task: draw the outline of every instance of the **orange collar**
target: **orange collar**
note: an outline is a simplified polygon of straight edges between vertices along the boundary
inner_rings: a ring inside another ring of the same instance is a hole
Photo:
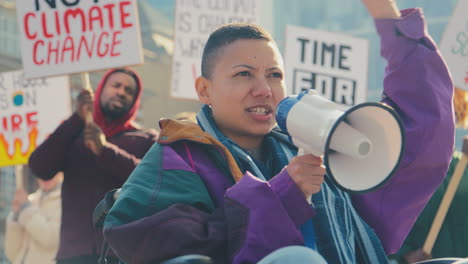
[[[222,151],[228,163],[230,171],[234,178],[236,182],[242,178],[243,174],[239,168],[234,158],[228,149],[221,143],[208,133],[203,131],[197,124],[190,121],[181,121],[170,119],[162,119],[158,122],[161,130],[159,136],[158,143],[163,144],[170,144],[182,140],[188,140],[204,144],[211,145]]]

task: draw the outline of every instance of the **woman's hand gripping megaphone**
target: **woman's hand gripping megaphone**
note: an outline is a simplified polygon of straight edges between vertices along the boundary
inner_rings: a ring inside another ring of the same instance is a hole
[[[293,157],[286,168],[287,172],[302,192],[309,202],[311,195],[319,192],[325,176],[326,171],[323,162],[322,157],[316,156],[312,154],[308,153],[304,154],[299,152],[297,156]]]

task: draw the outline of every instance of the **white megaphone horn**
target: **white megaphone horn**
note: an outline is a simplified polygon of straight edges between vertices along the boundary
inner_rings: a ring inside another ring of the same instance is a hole
[[[377,102],[370,102],[357,105],[344,112],[338,109],[338,105],[322,97],[313,90],[309,89],[302,92],[297,96],[288,97],[282,100],[277,107],[276,116],[277,122],[280,128],[289,134],[292,141],[298,148],[306,153],[311,153],[317,156],[323,156],[327,174],[344,191],[361,193],[374,190],[384,184],[394,173],[402,157],[404,145],[404,135],[402,123],[397,114],[392,108],[385,104]]]

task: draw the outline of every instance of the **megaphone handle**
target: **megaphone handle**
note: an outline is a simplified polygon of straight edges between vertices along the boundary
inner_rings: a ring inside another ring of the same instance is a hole
[[[304,155],[305,153],[304,149],[302,148],[298,148],[297,156]],[[312,205],[312,195],[308,195],[310,196],[306,197],[307,202],[311,205]]]

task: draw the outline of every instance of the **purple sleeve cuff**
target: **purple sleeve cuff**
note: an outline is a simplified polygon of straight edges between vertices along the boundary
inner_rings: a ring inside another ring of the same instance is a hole
[[[278,196],[287,212],[296,225],[299,226],[312,217],[315,216],[315,211],[307,201],[303,194],[298,187],[291,178],[286,169],[283,169],[279,174],[269,181],[271,188],[276,194]]]
[[[395,23],[398,31],[406,37],[411,39],[418,40],[424,37],[428,36],[428,33],[426,25],[424,21],[424,17],[422,9],[418,8],[413,8],[409,9],[401,10],[402,18]]]
[[[241,225],[247,229],[242,231],[245,237],[240,248],[232,259],[231,263],[257,263],[259,259],[275,250],[286,246],[295,245],[304,245],[304,240],[299,227],[307,220],[312,217],[312,210],[303,196],[294,185],[287,174],[283,172],[276,176],[279,179],[271,180],[272,183],[258,179],[249,172],[245,173],[242,179],[226,191],[226,196],[248,210],[248,222]],[[234,221],[231,217],[229,221]]]
[[[250,209],[261,208],[266,209],[268,206],[272,212],[276,211],[278,214],[282,209],[285,212],[297,228],[309,219],[314,216],[314,211],[309,204],[302,193],[289,176],[285,169],[267,183],[257,178],[248,172],[244,176],[239,182],[228,190],[226,194],[229,197],[239,202]],[[278,208],[277,204],[281,202],[282,208]],[[278,203],[273,202],[276,200]]]
[[[376,19],[375,22],[377,31],[383,40],[387,40],[394,39],[399,37],[398,33],[399,33],[407,38],[417,40],[422,38],[428,35],[426,26],[424,22],[424,18],[423,11],[419,8],[409,8],[401,11],[402,17],[399,19]]]
[[[376,28],[381,40],[381,54],[388,62],[389,67],[391,68],[395,65],[399,65],[416,47],[418,40],[429,36],[425,25],[423,11],[418,8],[413,8],[409,9],[401,10],[402,17],[399,19],[376,19],[375,21]],[[430,40],[425,43],[430,49],[435,49],[435,46]]]

